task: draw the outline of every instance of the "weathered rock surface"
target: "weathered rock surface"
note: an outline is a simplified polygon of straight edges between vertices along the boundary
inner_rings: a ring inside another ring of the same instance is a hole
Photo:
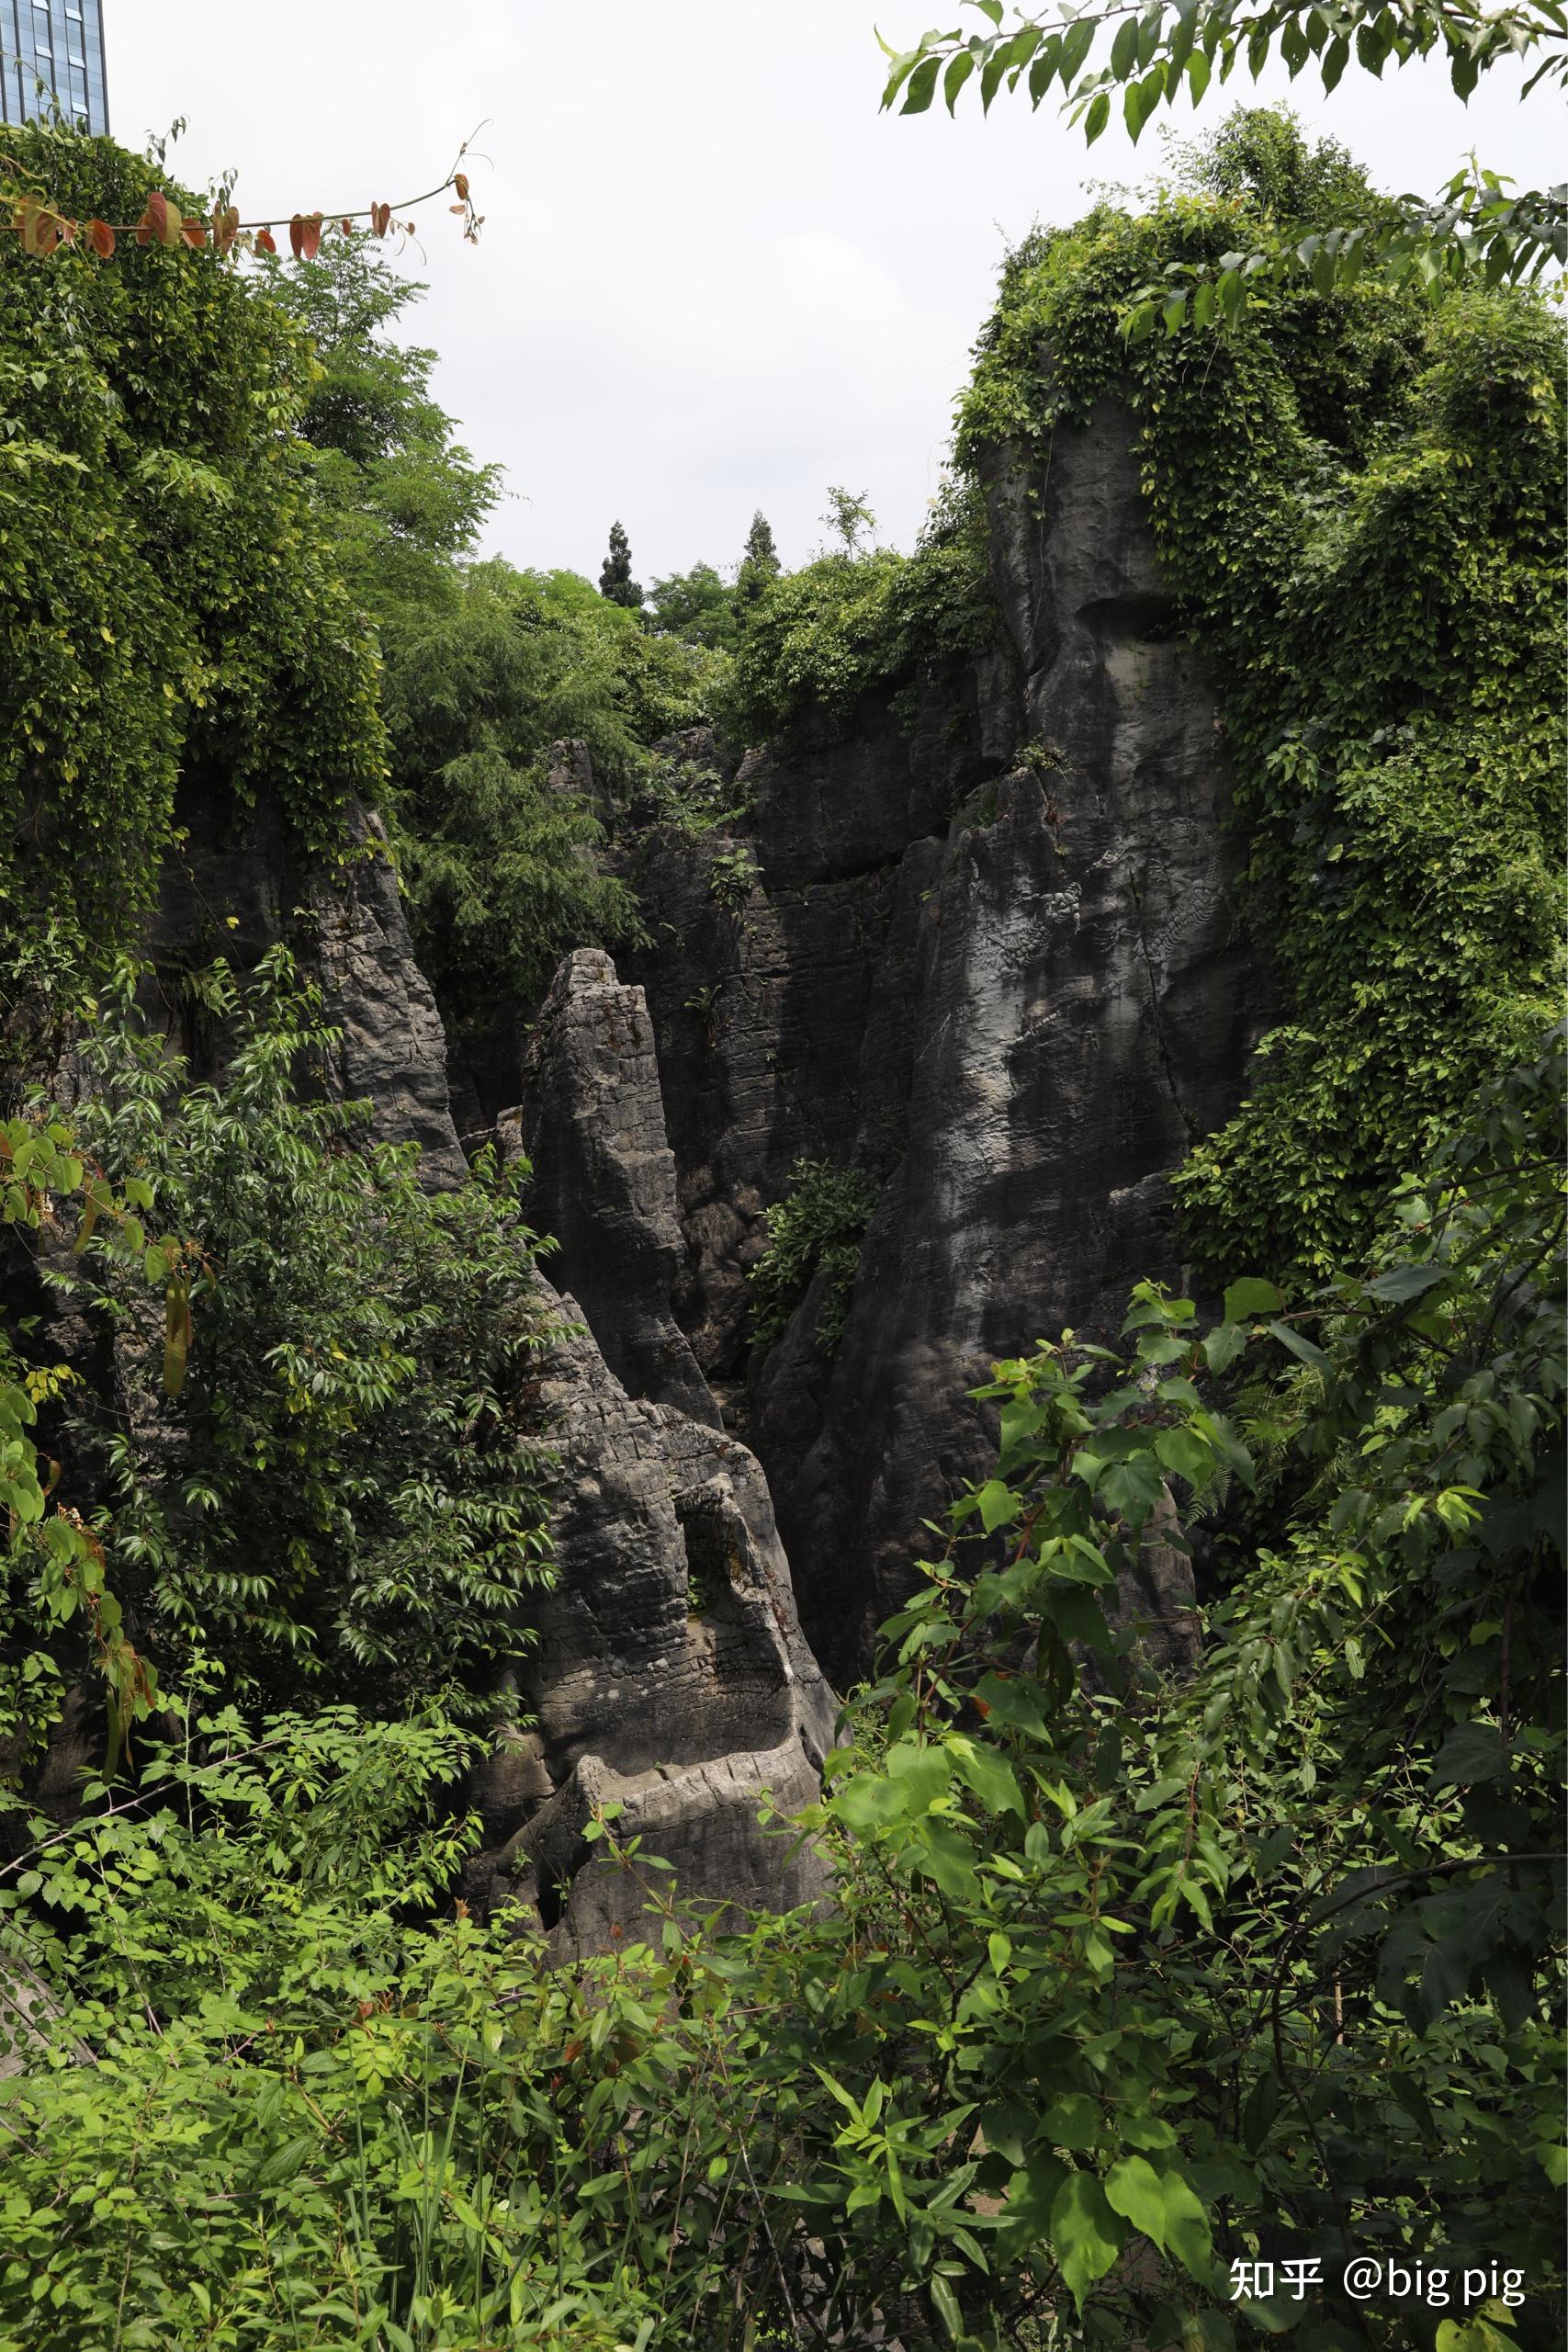
[[[324,1021],[342,1034],[326,1083],[341,1100],[369,1100],[377,1139],[417,1141],[427,1182],[445,1186],[460,1182],[466,1168],[451,1116],[442,1023],[429,986],[418,966],[378,817],[355,808],[349,818],[359,853],[337,878],[299,856],[270,799],[240,821],[207,796],[192,796],[180,810],[185,847],[166,863],[148,943],[162,1006],[175,1045],[187,1055],[197,1076],[221,1063],[224,1040],[209,1027],[200,1001],[182,985],[186,976],[222,956],[243,975],[279,941],[288,943],[322,988]]]
[[[582,948],[564,959],[524,1049],[522,1103],[499,1123],[504,1150],[522,1149],[533,1163],[528,1199],[535,1225],[559,1243],[550,1271],[580,1301],[605,1362],[631,1396],[674,1406],[717,1427],[719,1414],[670,1303],[684,1254],[677,1211],[674,1159],[667,1138],[651,1023],[642,989],[620,985],[608,955]]]
[[[477,1899],[533,1905],[559,1951],[601,1945],[613,1923],[628,1928],[645,1902],[637,1881],[592,1857],[582,1833],[595,1807],[614,1800],[623,1806],[617,1829],[673,1863],[679,1894],[731,1907],[808,1901],[822,1890],[823,1871],[808,1849],[788,1859],[788,1842],[758,1825],[763,1792],[785,1814],[812,1800],[833,1728],[834,1702],[800,1631],[789,1576],[760,1465],[738,1441],[671,1408],[628,1397],[586,1332],[559,1340],[543,1369],[539,1403],[560,1452],[553,1531],[558,1580],[536,1608],[536,1643],[518,1662],[515,1681],[538,1727],[504,1747],[475,1787],[493,1843],[470,1872]],[[580,1314],[570,1295],[559,1303],[567,1318]]]
[[[818,1859],[762,1832],[758,1815],[766,1799],[794,1810],[815,1796],[835,1704],[802,1635],[764,1476],[744,1447],[726,1433],[667,1297],[682,1249],[646,1006],[602,955],[570,958],[533,1067],[538,1099],[552,1114],[540,1163],[556,1221],[571,1242],[581,1303],[532,1276],[564,1330],[536,1374],[541,1441],[558,1447],[554,1527],[558,1577],[505,1680],[535,1724],[507,1731],[474,1784],[491,1847],[471,1875],[477,1899],[522,1901],[519,1921],[550,1932],[558,1950],[592,1949],[636,1917],[644,1895],[626,1877],[581,1869],[593,1851],[581,1835],[595,1803],[624,1801],[623,1830],[673,1864],[680,1896],[739,1906],[811,1900],[824,1883]],[[236,827],[192,808],[182,860],[167,872],[150,942],[156,974],[150,1002],[199,1076],[221,1069],[228,1042],[183,978],[221,953],[242,975],[285,939],[322,985],[324,1019],[344,1032],[324,1083],[343,1097],[369,1097],[378,1138],[420,1144],[426,1182],[461,1182],[466,1167],[448,1106],[440,1016],[416,961],[376,820],[358,820],[366,854],[337,879],[297,861],[274,814],[264,807]],[[68,1812],[102,1716],[82,1694],[44,1761],[34,1801]],[[598,1327],[638,1395],[628,1396],[589,1327]]]
[[[643,986],[653,1022],[687,1256],[674,1302],[704,1374],[745,1428],[767,1470],[807,1634],[836,1681],[864,1668],[873,1627],[908,1587],[922,1524],[984,1460],[985,1426],[965,1397],[994,1359],[1068,1327],[1090,1333],[1116,1321],[1134,1280],[1181,1278],[1166,1179],[1191,1141],[1229,1115],[1267,1010],[1262,977],[1235,920],[1220,716],[1160,575],[1123,413],[1107,402],[1084,429],[1060,432],[1040,479],[1000,450],[987,469],[994,577],[1016,653],[921,682],[912,727],[889,696],[871,696],[834,739],[748,755],[760,884],[740,899],[726,882],[726,838],[661,826],[623,851],[657,944],[624,966]],[[818,1304],[807,1299],[783,1341],[748,1373],[744,1271],[762,1248],[761,1218],[801,1154],[866,1168],[883,1182],[838,1360],[827,1364],[811,1339]]]

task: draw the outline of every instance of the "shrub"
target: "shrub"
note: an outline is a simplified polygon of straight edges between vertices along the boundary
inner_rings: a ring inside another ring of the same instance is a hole
[[[75,1453],[106,1452],[110,1490],[94,1522],[114,1589],[168,1677],[211,1666],[230,1692],[279,1698],[310,1686],[397,1713],[417,1696],[470,1683],[500,1645],[515,1642],[525,1595],[549,1566],[543,1456],[528,1419],[526,1374],[548,1321],[530,1276],[534,1238],[519,1216],[511,1185],[482,1167],[457,1191],[431,1193],[420,1185],[417,1149],[356,1143],[360,1113],[295,1091],[335,1042],[279,950],[242,998],[220,967],[206,984],[210,1015],[230,1026],[232,1049],[221,1080],[195,1086],[120,994],[85,1050],[94,1090],[73,1118],[75,1142],[110,1178],[149,1189],[163,1225],[185,1238],[191,1303],[188,1349],[171,1385],[165,1317],[149,1317],[141,1271],[91,1242],[76,1273],[51,1278],[108,1316],[116,1333],[118,1394],[112,1412],[76,1417]]]
[[[834,725],[845,721],[859,696],[874,685],[893,685],[947,665],[998,640],[1000,624],[988,577],[984,520],[976,492],[953,492],[940,505],[912,557],[888,550],[829,555],[774,582],[755,602],[719,704],[729,731],[753,743],[812,717]]]
[[[817,1343],[829,1355],[835,1352],[843,1336],[864,1233],[881,1188],[864,1170],[837,1170],[827,1162],[800,1159],[794,1165],[785,1198],[766,1211],[767,1249],[749,1272],[752,1337],[761,1345],[779,1339],[818,1273],[829,1277],[816,1329]]]

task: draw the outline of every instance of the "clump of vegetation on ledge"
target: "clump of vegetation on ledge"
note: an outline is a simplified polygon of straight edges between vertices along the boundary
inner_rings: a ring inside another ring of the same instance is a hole
[[[747,1274],[751,1301],[751,1333],[758,1344],[767,1345],[781,1338],[818,1274],[828,1276],[815,1332],[818,1346],[829,1355],[836,1352],[844,1331],[865,1231],[881,1190],[870,1173],[802,1158],[794,1163],[786,1195],[765,1213],[767,1248]]]
[[[906,684],[996,643],[1001,625],[988,576],[985,518],[977,490],[953,485],[936,505],[913,556],[881,548],[859,553],[852,543],[777,581],[756,604],[738,648],[719,707],[728,730],[740,740],[753,743],[807,720],[841,724],[862,695],[874,686]]]

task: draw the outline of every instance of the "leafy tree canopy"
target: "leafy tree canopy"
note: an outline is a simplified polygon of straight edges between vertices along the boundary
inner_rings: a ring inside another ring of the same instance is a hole
[[[1163,103],[1169,107],[1185,87],[1196,107],[1216,75],[1222,85],[1244,60],[1254,80],[1276,53],[1294,78],[1310,68],[1331,94],[1351,62],[1376,76],[1417,56],[1446,58],[1454,91],[1467,99],[1491,67],[1521,58],[1533,67],[1524,89],[1568,84],[1568,17],[1558,0],[1532,0],[1490,8],[1478,0],[1416,0],[1393,10],[1378,0],[1335,0],[1335,6],[1292,6],[1292,0],[1185,0],[1182,5],[1061,6],[1055,17],[1019,7],[1007,26],[1004,0],[967,0],[989,31],[931,30],[902,54],[881,43],[890,62],[882,104],[911,115],[928,110],[940,91],[950,113],[974,76],[987,112],[1001,87],[1024,90],[1037,108],[1055,85],[1063,108],[1091,142],[1102,133],[1116,98],[1134,141]],[[1434,203],[1405,197],[1393,209],[1380,203],[1323,235],[1305,215],[1285,215],[1272,249],[1239,250],[1228,258],[1237,305],[1262,285],[1308,277],[1322,290],[1352,282],[1366,270],[1426,284],[1478,273],[1487,286],[1533,278],[1568,259],[1568,189],[1518,192],[1492,172],[1472,165],[1458,173]]]
[[[653,582],[649,598],[650,624],[655,632],[716,650],[731,650],[739,637],[738,589],[728,584],[713,566],[700,560],[688,571]]]
[[[608,550],[601,571],[600,593],[608,601],[634,611],[640,610],[643,601],[643,590],[631,577],[631,557],[628,538],[624,527],[618,520],[611,526]]]
[[[213,251],[125,246],[109,266],[82,249],[62,250],[44,266],[7,236],[0,239],[0,609],[8,654],[0,681],[0,907],[13,944],[56,915],[100,948],[120,940],[152,891],[181,786],[243,807],[266,786],[303,844],[324,856],[339,853],[347,795],[378,796],[386,764],[370,633],[341,575],[299,427],[312,380],[307,343],[298,328]],[[107,141],[30,124],[7,130],[8,150],[76,212],[136,217],[154,182],[153,167]]]

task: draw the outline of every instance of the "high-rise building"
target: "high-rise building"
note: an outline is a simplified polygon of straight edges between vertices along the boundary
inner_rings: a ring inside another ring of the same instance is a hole
[[[101,0],[0,0],[0,122],[20,121],[58,113],[95,133],[107,133],[108,123]]]

